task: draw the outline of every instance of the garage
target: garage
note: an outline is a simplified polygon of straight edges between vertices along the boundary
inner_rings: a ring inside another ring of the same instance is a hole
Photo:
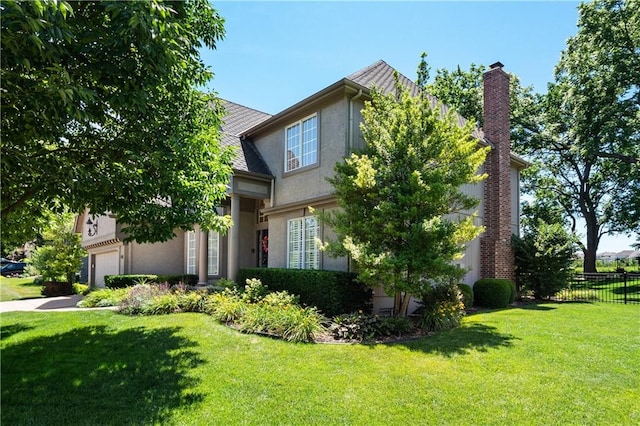
[[[113,251],[111,252],[96,254],[94,257],[94,285],[97,287],[105,287],[104,276],[107,275],[116,275],[120,273],[119,262],[119,251]]]

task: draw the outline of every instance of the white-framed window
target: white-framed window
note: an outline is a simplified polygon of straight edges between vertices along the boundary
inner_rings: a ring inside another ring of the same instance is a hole
[[[291,171],[317,163],[318,149],[318,140],[317,113],[287,127],[285,133],[285,172]]]
[[[209,231],[208,234],[208,275],[212,275],[215,276],[219,275],[219,249],[220,243],[219,232]]]
[[[196,274],[196,233],[193,231],[188,231],[186,234],[186,250],[187,254],[186,273],[189,274]]]
[[[292,219],[288,221],[287,245],[288,249],[287,264],[287,268],[302,269],[319,269],[319,250],[316,243],[316,239],[319,233],[319,228],[317,220],[313,217],[303,217],[305,218]]]

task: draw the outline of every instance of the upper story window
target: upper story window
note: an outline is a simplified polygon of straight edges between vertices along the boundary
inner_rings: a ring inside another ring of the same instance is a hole
[[[317,163],[318,142],[317,115],[313,115],[287,127],[285,136],[286,138],[285,172],[289,172],[304,167]]]

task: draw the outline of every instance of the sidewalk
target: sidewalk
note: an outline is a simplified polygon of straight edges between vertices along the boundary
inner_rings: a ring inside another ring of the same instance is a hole
[[[67,296],[44,298],[38,298],[12,301],[0,302],[0,313],[19,311],[65,311],[84,310],[88,308],[77,308],[76,304],[84,297],[80,295],[73,295],[71,296]]]

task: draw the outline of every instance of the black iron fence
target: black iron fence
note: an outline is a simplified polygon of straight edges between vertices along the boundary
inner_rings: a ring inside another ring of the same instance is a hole
[[[574,274],[570,280],[569,288],[565,289],[558,295],[562,300],[569,301],[597,301],[614,303],[635,304],[640,304],[640,274],[636,273],[628,273],[592,273]]]

